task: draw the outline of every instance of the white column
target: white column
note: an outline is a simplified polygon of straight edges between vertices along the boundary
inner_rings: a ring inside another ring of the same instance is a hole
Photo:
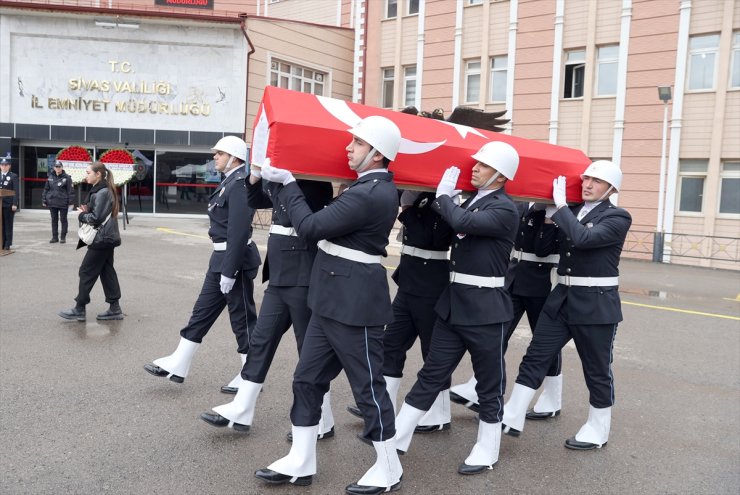
[[[452,110],[459,105],[460,83],[462,48],[462,34],[463,12],[464,7],[463,0],[456,0],[456,11],[454,37],[453,70],[452,101]]]
[[[563,47],[564,7],[564,0],[557,0],[556,5],[556,11],[554,29],[553,54],[551,95],[549,133],[549,143],[553,144],[557,144],[558,134],[559,112],[559,98],[561,75]]]
[[[507,54],[507,80],[506,109],[510,120],[505,126],[505,134],[511,134],[514,120],[514,92],[515,72],[516,46],[518,26],[518,0],[511,0],[510,4],[509,15],[508,47]]]
[[[627,72],[632,8],[632,0],[623,0],[622,5],[621,24],[619,54],[617,76],[617,86],[616,90],[614,127],[612,151],[612,160],[614,164],[621,168],[622,147],[624,130],[624,122]],[[618,202],[618,194],[614,194],[611,199],[616,205]]]
[[[416,81],[415,102],[415,106],[418,110],[422,110],[421,103],[422,98],[423,78],[424,54],[425,32],[425,0],[420,0],[419,5],[417,35],[416,71]]]

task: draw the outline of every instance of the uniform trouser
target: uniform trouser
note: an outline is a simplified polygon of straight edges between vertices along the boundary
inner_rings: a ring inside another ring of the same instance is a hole
[[[67,221],[68,208],[64,208],[50,207],[52,234],[52,238],[58,238],[58,224],[61,220],[61,236],[65,237],[68,231],[68,219]]]
[[[589,403],[596,408],[604,408],[614,406],[614,390],[611,366],[614,340],[616,334],[617,324],[599,324],[581,325],[568,323],[562,312],[555,320],[543,311],[540,316],[533,338],[521,363],[516,383],[537,390],[542,383],[552,360],[568,341],[573,339],[581,361],[586,383],[590,394]]]
[[[106,248],[88,247],[88,248],[79,269],[79,283],[78,294],[75,299],[79,306],[86,306],[90,301],[90,293],[99,276],[105,296],[106,302],[110,304],[118,302],[121,297],[121,292],[117,274],[114,267],[114,247]]]
[[[405,399],[406,403],[425,412],[430,409],[438,394],[449,384],[450,378],[466,351],[470,353],[475,377],[477,381],[476,390],[480,407],[480,420],[489,423],[496,423],[502,421],[505,371],[503,352],[504,336],[510,322],[506,322],[477,326],[453,325],[438,317],[433,330],[431,347],[423,368],[418,374],[418,379]]]
[[[319,424],[323,397],[329,389],[330,382],[344,369],[357,405],[360,409],[365,423],[363,436],[375,442],[385,441],[395,436],[394,411],[392,403],[386,391],[385,381],[381,371],[383,359],[383,326],[366,327],[346,325],[334,320],[319,316],[314,312],[311,317],[294,376],[293,385],[294,401],[291,411],[291,421],[294,426],[313,426]]]
[[[432,333],[436,319],[434,308],[438,298],[417,296],[398,291],[393,302],[393,311],[394,321],[386,327],[384,338],[384,359],[382,371],[383,376],[401,378],[408,350],[412,347],[418,335],[420,341],[422,357],[425,361],[431,345]],[[449,388],[449,384],[444,388]]]
[[[503,349],[505,354],[510,339],[525,312],[527,316],[530,328],[533,334],[536,330],[537,322],[547,297],[530,297],[511,294],[514,317],[506,333]],[[561,374],[562,362],[562,354],[559,350],[548,368],[546,376],[557,376]],[[506,387],[506,382],[504,379],[504,390]]]
[[[276,287],[269,284],[265,291],[256,325],[251,333],[249,352],[241,374],[243,379],[256,383],[264,383],[270,366],[282,337],[292,324],[296,340],[297,348],[300,355],[311,312],[307,305],[308,287]]]
[[[2,247],[8,250],[13,243],[13,228],[14,218],[15,212],[13,211],[11,206],[2,206],[3,223],[2,242]]]
[[[231,291],[225,295],[220,291],[220,273],[207,270],[201,291],[192,310],[192,314],[188,323],[180,332],[181,337],[199,344],[220,315],[223,309],[228,305],[229,314],[232,330],[236,337],[239,353],[245,354],[249,351],[250,329],[254,327],[257,318],[255,302],[253,296],[253,280],[246,275],[242,269],[237,275],[236,281]]]

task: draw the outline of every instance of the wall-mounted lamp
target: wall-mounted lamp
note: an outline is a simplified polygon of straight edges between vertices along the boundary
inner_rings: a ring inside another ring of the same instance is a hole
[[[665,103],[671,101],[672,97],[671,86],[659,86],[658,89],[659,99]]]
[[[114,19],[95,19],[95,25],[98,27],[102,27],[108,29],[116,27],[126,29],[138,29],[140,26],[140,24],[136,22],[128,21],[118,18]]]

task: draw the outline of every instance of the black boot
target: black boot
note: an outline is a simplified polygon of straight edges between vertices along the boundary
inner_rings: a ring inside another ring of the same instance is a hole
[[[97,320],[122,320],[124,317],[120,305],[118,301],[111,303],[109,309],[102,313],[97,315]]]
[[[66,242],[66,233],[61,235],[60,242],[61,244],[65,244]]]
[[[59,240],[57,236],[53,236],[51,240],[50,239],[49,243],[58,243],[59,241]]]
[[[59,316],[65,319],[69,320],[86,321],[86,314],[85,307],[78,305],[68,310],[63,310],[58,313]]]

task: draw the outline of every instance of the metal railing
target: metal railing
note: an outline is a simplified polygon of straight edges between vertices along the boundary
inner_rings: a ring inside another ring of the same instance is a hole
[[[644,255],[651,257],[653,261],[660,262],[673,258],[690,259],[701,259],[734,263],[740,263],[740,238],[736,237],[712,236],[676,233],[664,233],[634,230],[630,230],[625,241],[623,252]]]

